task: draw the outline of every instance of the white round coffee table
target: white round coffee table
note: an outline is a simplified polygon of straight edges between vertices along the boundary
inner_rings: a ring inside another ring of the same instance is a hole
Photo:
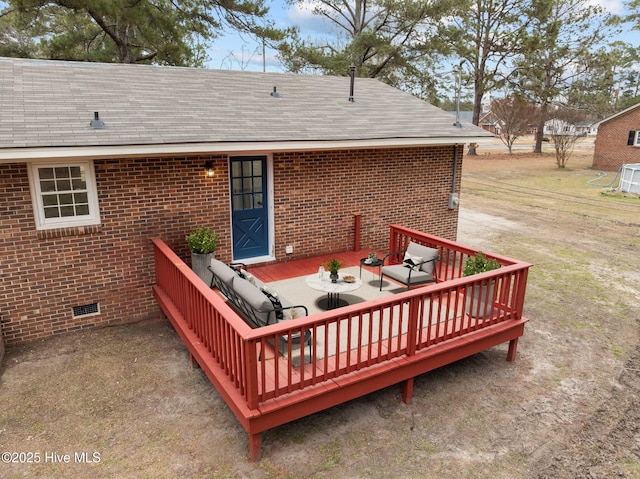
[[[357,290],[362,286],[362,281],[356,278],[353,282],[345,282],[341,273],[336,283],[332,283],[329,277],[329,272],[325,272],[322,276],[315,274],[306,278],[305,281],[308,286],[313,289],[325,292],[327,293],[327,298],[318,301],[318,306],[322,309],[328,310],[348,305],[347,301],[339,297],[340,293],[345,293]]]

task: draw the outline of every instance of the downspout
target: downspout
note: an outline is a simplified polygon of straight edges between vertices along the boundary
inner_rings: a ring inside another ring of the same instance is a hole
[[[454,160],[453,163],[452,182],[451,189],[448,199],[448,209],[453,210],[458,208],[459,202],[459,194],[455,192],[456,186],[458,155],[457,153],[458,149],[458,144],[453,145],[454,150],[453,155]],[[456,74],[456,120],[453,126],[457,128],[462,128],[460,121],[460,100],[461,84],[462,60],[459,66],[454,71]]]
[[[451,191],[449,195],[448,202],[448,209],[457,209],[459,205],[459,194],[455,191],[456,187],[457,172],[458,154],[457,155],[458,148],[458,144],[454,144],[453,149],[454,147],[453,158],[454,158],[453,165],[452,178]]]

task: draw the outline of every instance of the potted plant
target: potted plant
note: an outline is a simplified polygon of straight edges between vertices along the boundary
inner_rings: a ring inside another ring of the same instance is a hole
[[[495,285],[495,280],[487,280],[467,287],[465,297],[465,311],[468,315],[479,318],[483,318],[490,315],[493,301]],[[477,254],[468,258],[465,262],[463,270],[463,276],[466,277],[500,268],[502,266],[495,259],[486,257],[485,253],[479,252]]]
[[[215,252],[219,236],[218,234],[213,232],[210,228],[202,227],[192,229],[191,233],[185,237],[185,239],[191,252],[192,266],[193,271],[208,285],[211,283],[212,273],[206,268],[210,265],[211,259],[215,257]]]
[[[324,266],[330,273],[331,282],[336,283],[338,278],[338,273],[339,269],[343,266],[343,262],[335,258],[331,258],[324,263]]]

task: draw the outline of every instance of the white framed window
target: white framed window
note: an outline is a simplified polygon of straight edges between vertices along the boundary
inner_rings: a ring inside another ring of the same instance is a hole
[[[29,169],[29,175],[35,219],[37,229],[49,229],[100,224],[100,219],[94,167],[92,161],[75,161],[67,163],[31,163]]]

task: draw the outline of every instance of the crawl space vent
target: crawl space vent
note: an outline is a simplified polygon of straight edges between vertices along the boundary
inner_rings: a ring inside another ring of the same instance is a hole
[[[86,305],[78,306],[73,307],[73,317],[80,317],[99,313],[99,307],[98,303],[94,303]]]

